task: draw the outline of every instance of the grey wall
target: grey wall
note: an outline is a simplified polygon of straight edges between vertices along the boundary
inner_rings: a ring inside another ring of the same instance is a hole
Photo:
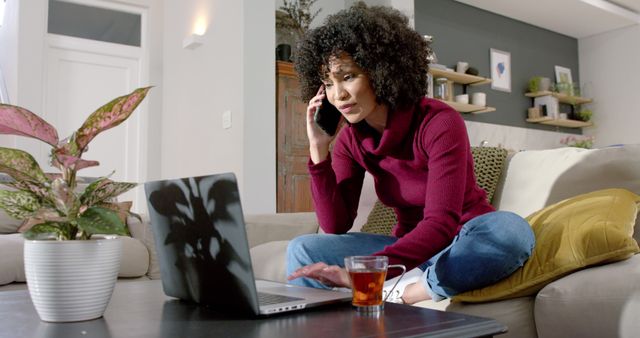
[[[433,47],[441,64],[452,66],[458,61],[466,61],[479,70],[481,76],[490,77],[490,49],[494,48],[511,53],[511,93],[492,90],[490,84],[476,87],[469,87],[469,93],[480,91],[487,93],[487,105],[497,108],[495,112],[476,115],[463,115],[466,120],[520,127],[576,133],[581,133],[580,129],[559,128],[526,122],[527,108],[531,106],[531,100],[523,95],[526,91],[529,78],[536,76],[545,76],[555,80],[554,65],[560,65],[571,69],[574,84],[579,81],[578,43],[576,39],[540,28],[451,0],[416,0],[415,5],[415,29],[420,33],[434,36]]]

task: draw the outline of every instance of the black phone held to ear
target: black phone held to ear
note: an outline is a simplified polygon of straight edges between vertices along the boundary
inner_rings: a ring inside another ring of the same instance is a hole
[[[342,115],[338,109],[330,103],[325,97],[322,101],[322,105],[317,109],[314,115],[314,120],[317,125],[325,132],[329,135],[333,136],[336,132]]]

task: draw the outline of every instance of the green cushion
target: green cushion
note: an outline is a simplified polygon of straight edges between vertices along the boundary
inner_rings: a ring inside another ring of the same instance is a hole
[[[474,170],[476,177],[477,184],[486,192],[488,201],[491,202],[504,167],[507,155],[507,151],[503,148],[491,147],[472,147],[471,150],[474,161]],[[396,224],[397,220],[394,210],[384,205],[380,201],[376,201],[374,206],[360,232],[388,235],[391,235],[392,227]]]
[[[397,222],[397,218],[395,213],[393,209],[384,205],[379,201],[380,200],[376,201],[372,210],[368,216],[367,221],[362,227],[361,232],[376,234],[387,235],[387,236],[391,235],[392,228]]]

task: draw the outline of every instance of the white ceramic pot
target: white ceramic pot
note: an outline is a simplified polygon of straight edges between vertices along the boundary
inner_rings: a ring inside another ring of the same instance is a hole
[[[105,236],[99,239],[66,241],[44,240],[25,240],[24,254],[25,270],[28,287],[32,301],[41,320],[51,322],[67,322],[88,320],[98,318],[102,316],[112,295],[119,269],[122,252],[122,241],[116,236]]]

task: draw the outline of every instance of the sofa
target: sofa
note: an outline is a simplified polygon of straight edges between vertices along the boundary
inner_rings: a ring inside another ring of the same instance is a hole
[[[580,269],[547,284],[534,295],[478,304],[445,301],[439,302],[425,301],[413,305],[445,311],[451,311],[493,318],[508,326],[509,330],[505,337],[640,337],[640,272],[640,254],[624,260]],[[512,211],[525,216],[554,203],[579,194],[605,188],[625,188],[640,195],[640,145],[626,145],[592,150],[573,148],[516,152],[507,158],[500,175],[492,202],[497,209]],[[285,281],[285,252],[288,241],[296,236],[320,231],[314,213],[290,213],[284,214],[246,215],[245,220],[255,278]],[[124,238],[124,252],[118,283],[133,282],[140,280],[156,279],[160,277],[150,225],[145,216],[141,222],[132,218],[128,220],[131,237]],[[20,234],[16,234],[17,222],[0,214],[0,292],[26,288],[22,255],[23,240]],[[359,231],[367,223],[377,201],[371,177],[366,176],[353,231]],[[634,239],[640,241],[640,227],[635,223]]]
[[[503,300],[477,303],[455,302],[447,300],[441,302],[425,301],[413,305],[439,310],[451,311],[493,318],[508,326],[507,337],[640,337],[640,254],[615,262],[602,262],[571,271],[541,286],[540,290],[530,295]],[[525,217],[557,202],[582,194],[606,188],[623,188],[640,195],[640,145],[623,145],[591,150],[570,147],[545,150],[530,150],[513,153],[507,157],[492,202],[496,209],[511,211]],[[292,213],[288,214],[258,215],[248,216],[247,221],[260,233],[248,234],[255,239],[251,249],[252,263],[256,278],[285,281],[285,254],[288,240],[303,233],[314,233],[320,231],[314,213]],[[371,177],[366,176],[357,215],[352,231],[359,231],[376,205],[376,198]],[[640,226],[632,224],[638,211],[635,204],[633,218],[629,227],[635,229],[633,240],[640,240]]]

